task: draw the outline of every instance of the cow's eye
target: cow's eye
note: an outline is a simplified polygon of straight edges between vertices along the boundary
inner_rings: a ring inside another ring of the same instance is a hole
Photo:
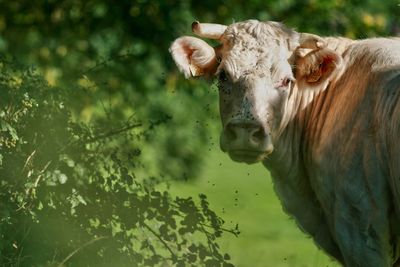
[[[292,77],[284,77],[286,78],[281,79],[279,83],[278,84],[278,88],[285,88],[289,86],[291,82],[293,82],[296,80]]]
[[[228,79],[226,72],[222,70],[222,71],[219,72],[218,76],[218,80],[222,82],[226,82]]]

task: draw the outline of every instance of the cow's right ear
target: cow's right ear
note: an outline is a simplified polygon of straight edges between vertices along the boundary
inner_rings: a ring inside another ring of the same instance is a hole
[[[294,54],[295,76],[297,81],[300,85],[304,85],[308,87],[315,87],[328,82],[332,79],[335,72],[340,68],[342,60],[341,56],[331,49],[327,48],[328,45],[324,39],[317,35],[306,33],[300,33],[299,38],[299,45],[296,49]]]
[[[321,49],[317,49],[310,52],[305,55],[299,51],[295,62],[296,70],[295,74],[296,80],[300,83],[304,83],[308,87],[312,87],[317,86],[332,79],[334,73],[338,70],[341,65],[342,60],[340,56],[334,51],[327,48],[323,48]]]
[[[216,70],[218,65],[217,60],[215,49],[208,44],[204,41],[198,38],[189,36],[185,36],[177,39],[173,42],[169,50],[175,62],[179,69],[185,76],[187,78],[198,76],[209,75],[214,74]]]

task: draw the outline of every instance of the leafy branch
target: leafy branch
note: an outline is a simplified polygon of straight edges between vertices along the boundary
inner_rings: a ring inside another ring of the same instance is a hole
[[[72,258],[73,256],[86,247],[87,247],[94,243],[104,239],[108,238],[110,237],[104,236],[100,236],[85,243],[81,246],[77,248],[68,255],[58,266],[59,267],[64,267],[66,262]]]

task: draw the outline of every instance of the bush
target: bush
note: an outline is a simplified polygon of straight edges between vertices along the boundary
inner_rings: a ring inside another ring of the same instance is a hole
[[[156,125],[166,123],[163,119],[154,124],[144,123],[133,118],[123,122],[103,118],[100,123],[84,123],[76,121],[70,108],[79,96],[76,90],[66,90],[52,87],[33,69],[28,69],[2,59],[0,63],[0,212],[0,265],[5,266],[233,266],[228,262],[230,257],[220,251],[217,241],[224,231],[238,235],[238,229],[223,229],[223,220],[210,210],[206,196],[200,194],[198,202],[191,198],[172,198],[158,177],[147,177],[146,169],[141,162],[141,149],[144,143],[139,141],[157,129]]]

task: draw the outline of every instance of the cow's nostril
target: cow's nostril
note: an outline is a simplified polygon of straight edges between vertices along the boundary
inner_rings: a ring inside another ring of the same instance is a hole
[[[252,138],[259,142],[263,140],[265,137],[265,130],[264,132],[263,128],[259,127],[259,128],[255,130],[252,134]]]
[[[225,133],[226,137],[230,140],[235,140],[237,138],[237,134],[235,130],[235,128],[233,124],[229,124],[226,126]]]

